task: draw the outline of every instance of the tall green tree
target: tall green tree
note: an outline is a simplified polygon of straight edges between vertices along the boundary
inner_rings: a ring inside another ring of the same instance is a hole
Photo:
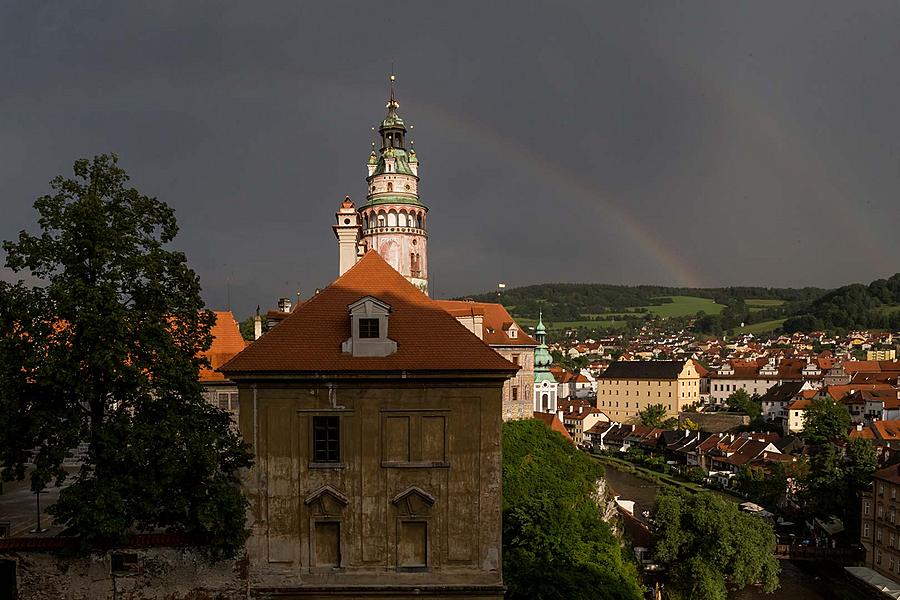
[[[757,421],[761,415],[761,404],[756,397],[751,397],[742,387],[731,394],[726,400],[726,405],[730,408],[748,415],[750,418],[751,422]]]
[[[873,445],[866,440],[859,438],[853,438],[844,446],[833,443],[825,443],[814,447],[809,458],[809,471],[802,481],[802,491],[801,496],[808,514],[824,518],[835,516],[841,519],[848,530],[852,532],[858,531],[859,525],[858,492],[870,484],[872,476],[877,466],[877,458]]]
[[[645,426],[657,428],[661,428],[666,420],[666,408],[661,404],[649,405],[644,409],[638,412],[638,421]]]
[[[831,442],[839,442],[847,439],[851,423],[849,412],[844,405],[833,401],[829,398],[817,397],[812,399],[808,409],[803,412],[804,427],[802,435],[807,442],[813,444],[821,444]]]
[[[602,475],[602,467],[537,419],[506,422],[503,427],[503,568],[508,600],[636,600],[643,597],[635,566],[625,558],[620,542],[601,518],[597,484]]]
[[[780,567],[773,555],[775,537],[771,526],[761,519],[741,513],[736,505],[708,492],[694,494],[665,488],[658,496],[653,511],[653,558],[666,566],[670,591],[674,599],[726,600],[728,586],[741,588],[758,583],[768,593],[777,588]]]
[[[125,538],[134,531],[161,529],[189,532],[206,541],[213,554],[234,556],[243,546],[245,505],[236,472],[252,460],[226,413],[205,402],[198,381],[199,353],[208,348],[214,315],[204,309],[198,280],[182,253],[169,248],[178,230],[172,208],[127,186],[128,177],[112,154],[75,162],[73,178],[58,177],[51,182],[52,193],[37,199],[39,234],[21,232],[17,242],[5,242],[6,265],[14,271],[35,278],[37,284],[0,285],[0,462],[3,479],[24,478],[29,458],[35,464],[29,475],[33,491],[64,483],[69,476],[61,463],[79,443],[88,446],[83,465],[49,511],[81,538],[84,548]]]

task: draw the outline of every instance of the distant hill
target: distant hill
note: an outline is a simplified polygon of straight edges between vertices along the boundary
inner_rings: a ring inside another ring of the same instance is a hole
[[[790,333],[797,331],[864,329],[900,329],[900,272],[890,278],[876,280],[868,285],[854,284],[831,290],[810,287],[800,288],[739,287],[697,288],[554,283],[534,285],[475,295],[466,297],[477,301],[502,303],[523,324],[530,325],[537,320],[539,310],[543,310],[545,322],[555,329],[617,329],[652,318],[679,318],[701,316],[693,321],[696,332],[717,335],[727,331],[752,331],[759,332],[781,329]]]
[[[867,286],[862,284],[847,285],[827,293],[813,301],[805,311],[801,311],[785,321],[783,328],[787,332],[819,330],[880,329],[900,330],[900,272],[888,279],[881,279],[874,281]]]
[[[537,319],[539,310],[543,310],[546,321],[577,321],[587,318],[601,319],[606,316],[622,316],[626,313],[633,313],[637,316],[641,313],[653,312],[652,308],[675,302],[672,297],[686,297],[712,300],[715,304],[726,305],[733,299],[773,301],[768,306],[764,303],[757,306],[764,308],[786,304],[809,303],[823,295],[827,291],[819,288],[777,288],[755,287],[693,288],[654,286],[630,286],[599,284],[580,284],[550,283],[507,289],[498,296],[497,292],[478,294],[469,297],[477,301],[503,303],[516,318]],[[696,310],[687,314],[694,315]]]

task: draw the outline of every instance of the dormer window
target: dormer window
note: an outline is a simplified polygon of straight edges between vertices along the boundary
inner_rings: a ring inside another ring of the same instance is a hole
[[[375,318],[361,318],[358,320],[359,338],[364,339],[375,339],[379,338],[379,319]]]
[[[517,337],[517,328],[513,327],[511,327],[508,331],[509,338],[514,339],[518,338]]]
[[[385,357],[397,351],[397,343],[388,338],[388,324],[391,306],[371,296],[366,296],[347,306],[349,311],[351,337],[342,343],[342,352],[357,357]]]

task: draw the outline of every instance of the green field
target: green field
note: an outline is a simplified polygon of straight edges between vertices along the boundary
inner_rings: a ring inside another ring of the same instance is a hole
[[[735,329],[735,333],[747,333],[756,334],[770,332],[781,327],[784,323],[786,319],[777,319],[779,320],[766,321],[741,327]]]
[[[785,303],[785,300],[773,299],[746,299],[744,303],[748,306],[757,307],[766,307],[779,306]]]
[[[545,319],[545,325],[552,330],[572,329],[581,327],[588,328],[623,328],[626,322],[622,320],[609,320],[609,317],[628,317],[641,318],[648,314],[665,318],[694,316],[700,311],[710,315],[719,314],[726,307],[711,299],[691,296],[671,296],[672,302],[636,308],[646,309],[646,312],[636,312],[586,313],[582,315],[586,320],[553,322]],[[771,331],[781,326],[785,319],[763,322],[736,329],[739,333],[759,333]],[[759,310],[784,304],[784,301],[775,299],[750,299],[745,302],[751,310]],[[537,324],[535,319],[516,318],[521,325],[532,327]],[[881,307],[886,312],[900,311],[900,306]],[[599,320],[588,320],[593,317]]]
[[[785,303],[783,300],[771,299],[746,299],[745,303],[750,311],[754,312],[783,305]]]
[[[652,313],[666,318],[671,317],[679,317],[692,316],[701,310],[707,314],[719,314],[725,307],[711,299],[689,296],[671,296],[672,302],[664,304],[645,307]]]

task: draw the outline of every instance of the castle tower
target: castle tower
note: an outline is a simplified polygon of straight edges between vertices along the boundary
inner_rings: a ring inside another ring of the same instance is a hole
[[[535,330],[535,337],[539,344],[535,350],[534,355],[534,412],[556,412],[557,404],[557,381],[549,370],[553,360],[546,343],[546,330],[542,320],[542,312],[539,316],[539,322]]]
[[[390,75],[390,96],[386,107],[389,112],[378,128],[382,147],[376,152],[374,143],[368,162],[367,197],[365,204],[359,208],[362,229],[359,243],[363,251],[374,249],[396,270],[422,291],[428,293],[426,207],[418,199],[418,161],[415,150],[406,146],[407,130],[403,120],[397,113],[399,106],[394,93],[395,75]]]
[[[357,262],[360,229],[359,216],[349,196],[346,196],[336,214],[336,222],[333,226],[333,230],[338,240],[339,248],[339,275],[342,275]]]

